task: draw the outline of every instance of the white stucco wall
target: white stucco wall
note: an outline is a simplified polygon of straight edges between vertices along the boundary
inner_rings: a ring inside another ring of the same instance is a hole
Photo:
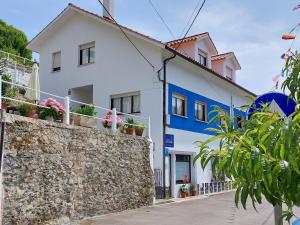
[[[155,152],[154,167],[161,167],[162,149],[162,84],[158,81],[156,70],[161,67],[161,49],[151,44],[133,37],[131,37],[134,42],[157,69],[152,69],[141,57],[118,29],[103,24],[93,19],[77,14],[62,24],[45,40],[40,48],[40,70],[41,90],[63,96],[67,95],[68,89],[89,85],[93,84],[93,100],[96,105],[103,107],[110,108],[110,95],[139,91],[141,95],[141,116],[152,117],[151,123],[152,137],[155,144]],[[95,41],[95,63],[83,66],[79,66],[79,45]],[[61,71],[57,72],[51,72],[52,62],[52,52],[61,51]],[[103,115],[104,111],[99,111],[98,116]]]

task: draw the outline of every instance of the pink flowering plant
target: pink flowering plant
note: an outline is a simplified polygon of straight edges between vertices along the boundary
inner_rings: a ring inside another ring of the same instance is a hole
[[[105,118],[104,118],[101,120],[102,124],[105,128],[111,128],[112,126],[112,111],[110,111],[106,114]],[[124,125],[124,122],[122,118],[118,116],[117,115],[116,121],[117,119],[117,128],[118,128]]]
[[[52,98],[48,98],[43,100],[38,104],[41,106],[48,107],[50,108],[42,108],[40,112],[40,117],[41,119],[45,119],[48,115],[48,117],[52,117],[56,120],[61,116],[62,116],[65,111],[64,107],[61,103],[56,100]]]

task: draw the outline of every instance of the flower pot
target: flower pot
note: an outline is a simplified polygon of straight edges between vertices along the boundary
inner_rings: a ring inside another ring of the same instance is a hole
[[[181,198],[185,198],[187,193],[185,192],[180,192],[180,196]]]
[[[96,128],[97,124],[97,120],[98,119],[89,117],[81,116],[80,117],[80,126],[82,126],[92,128]]]
[[[71,115],[70,118],[70,124],[78,126],[80,126],[80,116],[76,115]]]
[[[192,197],[193,196],[197,196],[197,192],[198,191],[194,190],[192,191],[191,192]]]
[[[51,116],[46,116],[45,119],[47,121],[54,122],[54,118]]]
[[[144,131],[144,129],[135,129],[135,132],[136,136],[142,136]]]
[[[26,116],[27,117],[31,118],[35,118],[36,112],[35,111],[31,111],[27,113]]]
[[[133,134],[134,129],[132,128],[125,128],[125,130],[126,134],[130,135],[134,135]]]
[[[7,111],[9,104],[5,103],[4,101],[2,104],[1,102],[1,106],[2,110],[3,110]]]

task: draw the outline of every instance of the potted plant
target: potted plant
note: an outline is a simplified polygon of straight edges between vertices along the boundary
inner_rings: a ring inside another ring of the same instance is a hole
[[[143,125],[145,124],[139,123],[137,124],[135,124],[134,127],[135,132],[136,136],[142,136],[144,131],[145,126]]]
[[[131,135],[133,134],[135,122],[134,122],[133,118],[126,118],[126,121],[124,127],[125,133]]]
[[[109,111],[106,115],[101,121],[104,128],[110,129],[112,126],[112,111]],[[118,116],[117,115],[116,121],[117,119],[116,124],[117,122],[117,128],[121,130],[123,129],[124,122],[122,118]]]
[[[50,121],[55,121],[62,116],[65,110],[64,109],[63,105],[54,99],[52,98],[48,98],[43,100],[38,104],[41,106],[45,107],[40,110],[39,116],[42,120],[43,119]]]
[[[73,115],[72,118],[74,120],[74,124],[77,125],[83,126],[85,127],[96,128],[97,123],[97,119],[93,117],[98,113],[96,112],[95,111],[95,106],[91,104],[92,105],[85,105],[71,111],[80,115]],[[83,116],[80,116],[81,114]]]
[[[17,108],[17,109],[19,112],[21,116],[27,116],[25,117],[35,118],[36,111],[36,107],[33,105],[24,103],[24,104],[19,105]]]
[[[190,192],[192,196],[196,196],[197,195],[196,186],[193,184],[191,184],[190,187]]]
[[[180,196],[181,198],[185,198],[187,196],[188,188],[187,189],[186,184],[184,184],[180,186]]]

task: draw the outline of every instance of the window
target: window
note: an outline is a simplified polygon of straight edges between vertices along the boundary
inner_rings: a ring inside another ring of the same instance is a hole
[[[206,122],[207,120],[207,105],[205,103],[198,101],[196,101],[195,104],[195,119],[197,120]]]
[[[225,119],[222,117],[221,119],[220,117],[219,123],[223,128],[225,124]],[[227,111],[223,110],[219,113],[222,115],[227,116],[228,115]]]
[[[55,52],[54,54],[53,52],[52,59],[52,70],[53,72],[60,71],[61,69],[61,52]]]
[[[111,100],[111,109],[116,108],[117,111],[129,114],[136,113],[140,113],[140,95],[128,95],[126,96],[116,97],[112,97]]]
[[[233,80],[233,71],[230,67],[226,66],[226,78],[230,80]]]
[[[188,179],[188,183],[190,183],[191,175],[191,156],[189,155],[176,155],[176,184],[183,184],[183,181],[186,176]]]
[[[206,53],[202,51],[200,49],[198,53],[199,57],[199,63],[204,66],[207,66],[207,53]]]
[[[174,94],[173,92],[172,99],[172,114],[182,116],[186,116],[186,97],[178,94]]]
[[[80,46],[80,51],[79,64],[82,65],[93,63],[95,62],[95,44],[93,43],[89,43],[91,44],[87,44]]]
[[[236,125],[238,129],[239,129],[243,128],[244,122],[244,118],[242,116],[238,115],[236,117]]]

